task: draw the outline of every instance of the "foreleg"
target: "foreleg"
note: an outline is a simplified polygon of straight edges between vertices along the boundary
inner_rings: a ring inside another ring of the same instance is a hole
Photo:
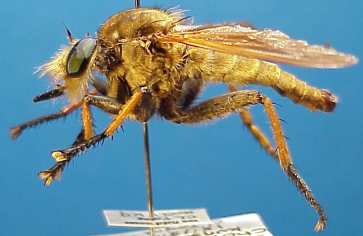
[[[65,167],[72,159],[67,159],[69,160],[65,160],[59,161],[50,168],[44,171],[39,172],[38,174],[39,178],[43,181],[44,185],[48,186],[52,183],[54,179],[59,180],[62,174]],[[85,141],[84,129],[82,129],[76,138],[72,145],[73,146],[77,145],[80,143]]]
[[[93,130],[92,115],[90,109],[89,104],[83,101],[82,106],[82,117],[83,127],[81,131],[77,136],[75,140],[72,145],[72,147],[76,146],[88,140],[93,137],[94,133]],[[63,158],[62,156],[58,156],[54,155],[53,157],[54,157],[57,163],[50,168],[44,171],[41,171],[38,175],[39,177],[43,182],[46,186],[49,186],[53,181],[55,179],[59,180],[62,174],[65,167],[72,159],[73,158]]]
[[[89,106],[94,106],[99,108],[108,113],[116,114],[123,109],[123,105],[119,103],[114,99],[109,97],[103,96],[87,95],[84,99],[82,116],[83,118],[83,128],[70,148],[68,148],[68,155],[57,154],[57,152],[53,152],[53,157],[57,162],[50,168],[44,171],[41,171],[38,175],[46,186],[48,186],[52,183],[54,179],[59,180],[65,167],[75,156],[74,152],[75,153],[79,148],[84,149],[91,146],[96,144],[100,141],[106,136],[102,135],[87,137],[85,130],[91,127],[91,116],[89,112]]]
[[[63,109],[56,113],[43,116],[37,118],[23,123],[14,127],[10,129],[10,134],[13,139],[15,139],[21,134],[23,130],[37,126],[46,122],[47,122],[68,116],[71,113],[77,109],[81,106],[81,102],[76,104],[72,104],[64,107]]]
[[[91,147],[97,144],[107,138],[113,135],[117,129],[121,126],[125,119],[133,112],[135,108],[139,103],[144,93],[140,91],[135,93],[127,102],[118,113],[107,127],[101,134],[93,136],[87,140],[69,148],[63,150],[53,151],[52,155],[55,160],[59,162],[70,159],[81,152],[86,150]]]

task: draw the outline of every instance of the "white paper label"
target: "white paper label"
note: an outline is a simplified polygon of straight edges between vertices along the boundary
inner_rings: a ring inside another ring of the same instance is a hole
[[[272,234],[265,225],[263,221],[259,215],[251,213],[252,214],[247,214],[228,217],[221,218],[213,220],[210,224],[200,225],[187,226],[175,228],[160,228],[154,229],[154,236],[272,236]],[[118,234],[113,234],[108,236],[150,236],[150,230],[145,230],[143,231],[137,231]]]
[[[180,209],[176,210],[158,210],[154,211],[154,217],[150,219],[148,211],[135,211],[113,210],[104,210],[104,213],[108,226],[114,226],[137,227],[151,227],[155,228],[162,227],[176,227],[199,224],[207,224],[211,222],[207,213],[206,209]]]

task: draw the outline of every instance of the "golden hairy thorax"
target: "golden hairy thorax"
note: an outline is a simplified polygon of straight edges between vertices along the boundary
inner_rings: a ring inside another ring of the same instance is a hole
[[[107,77],[111,80],[125,80],[132,91],[142,86],[154,87],[160,97],[164,93],[168,93],[175,87],[173,83],[181,78],[177,67],[181,63],[186,46],[181,45],[163,44],[158,43],[148,36],[157,33],[162,33],[166,34],[170,31],[172,31],[175,24],[180,18],[180,14],[176,12],[172,13],[155,9],[133,9],[119,13],[109,18],[100,28],[98,32],[99,51],[96,59],[99,71],[104,71]]]
[[[281,94],[288,97],[295,102],[303,105],[312,110],[332,111],[336,103],[336,97],[327,91],[315,88],[297,79],[292,75],[281,70],[277,65],[259,60],[236,56],[177,43],[161,43],[152,36],[158,33],[166,35],[185,26],[180,12],[169,12],[156,9],[133,9],[117,14],[109,18],[100,28],[98,32],[98,51],[96,61],[99,70],[105,73],[110,80],[109,86],[116,89],[109,89],[108,95],[112,97],[120,97],[120,81],[127,83],[131,91],[143,86],[155,88],[153,97],[155,109],[159,108],[160,99],[165,98],[176,100],[181,100],[189,94],[199,90],[203,83],[185,82],[197,78],[206,82],[220,82],[232,85],[238,85],[257,84],[272,87]],[[187,91],[182,89],[190,87]]]

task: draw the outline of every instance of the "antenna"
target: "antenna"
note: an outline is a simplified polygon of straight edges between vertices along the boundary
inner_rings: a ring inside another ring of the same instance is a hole
[[[64,25],[66,32],[68,41],[71,43],[75,40],[74,39],[71,32],[68,27],[64,24]]]

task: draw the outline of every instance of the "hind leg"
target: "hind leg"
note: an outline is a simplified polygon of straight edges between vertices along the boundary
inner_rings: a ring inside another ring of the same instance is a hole
[[[267,137],[258,126],[254,124],[253,120],[252,115],[248,108],[240,109],[239,113],[241,120],[245,126],[246,126],[249,131],[261,146],[269,155],[275,159],[278,159],[276,150],[268,139]],[[230,84],[229,89],[232,93],[233,92],[237,91],[236,87],[231,85]]]
[[[178,110],[177,105],[174,110],[169,111],[169,115],[165,117],[174,122],[179,123],[188,124],[205,122],[227,116],[229,114],[239,112],[247,106],[251,105],[262,104],[269,120],[273,135],[277,148],[277,156],[281,167],[285,173],[297,187],[299,191],[303,194],[305,198],[316,211],[319,215],[319,219],[315,227],[315,231],[321,231],[326,226],[327,218],[322,208],[313,195],[308,186],[298,172],[293,164],[287,145],[278,115],[270,99],[256,91],[243,90],[226,94],[221,96],[215,97],[185,110]]]

